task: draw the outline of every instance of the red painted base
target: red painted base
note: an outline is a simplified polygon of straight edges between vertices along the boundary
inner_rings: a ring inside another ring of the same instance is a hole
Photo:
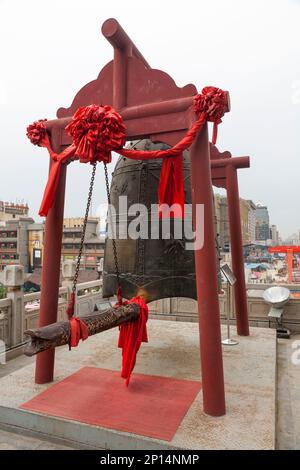
[[[84,367],[77,372],[48,389],[21,406],[21,408],[50,415],[117,430],[169,441],[173,438],[174,434],[201,388],[200,382],[139,374],[133,374],[128,389],[119,372],[91,367]]]

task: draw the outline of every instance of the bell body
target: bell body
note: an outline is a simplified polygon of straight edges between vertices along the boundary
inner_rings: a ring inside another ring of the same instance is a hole
[[[195,276],[194,249],[187,249],[187,243],[192,243],[191,236],[192,224],[190,170],[188,152],[185,152],[183,162],[185,201],[185,219],[158,219],[158,187],[162,163],[161,159],[154,160],[138,161],[120,157],[113,173],[110,194],[112,211],[108,218],[108,237],[106,238],[103,275],[103,297],[109,297],[116,294],[118,284],[117,280],[113,246],[111,236],[115,236],[116,249],[120,276],[120,283],[123,297],[128,299],[140,294],[146,302],[165,298],[178,297],[197,298]],[[164,143],[155,144],[148,140],[143,140],[134,145],[135,149],[154,150],[169,148]],[[142,213],[136,213],[136,208],[132,204],[142,204]],[[138,230],[142,232],[138,237]],[[136,224],[139,219],[140,225]]]

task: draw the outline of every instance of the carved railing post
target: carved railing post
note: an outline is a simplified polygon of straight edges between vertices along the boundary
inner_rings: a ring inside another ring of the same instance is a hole
[[[11,266],[6,266],[4,274],[4,284],[7,290],[7,298],[11,300],[11,307],[12,309],[11,314],[12,324],[11,333],[10,346],[13,347],[20,345],[23,341],[24,321],[24,295],[22,289],[24,282],[24,267],[21,265],[9,265]]]
[[[73,281],[75,273],[76,265],[75,261],[71,260],[67,260],[62,262],[62,278],[63,278],[62,282],[62,286],[67,288],[68,294],[67,293],[68,299],[69,302],[71,291],[72,291]],[[76,294],[75,301],[75,312],[77,315],[77,296]]]

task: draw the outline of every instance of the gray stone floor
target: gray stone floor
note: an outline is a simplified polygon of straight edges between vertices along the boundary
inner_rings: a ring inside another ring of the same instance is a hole
[[[26,357],[24,354],[6,362],[6,364],[1,364],[0,362],[0,378],[1,378],[18,370],[25,366],[26,366],[35,361],[35,357]]]
[[[19,434],[0,430],[0,451],[3,450],[73,450],[69,447],[65,446],[56,444],[48,441],[44,441],[37,438],[26,436]]]
[[[202,393],[199,393],[181,422],[171,441],[167,442],[159,439],[155,442],[149,438],[119,431],[114,432],[97,426],[84,431],[85,424],[65,419],[58,425],[56,419],[42,415],[38,418],[19,409],[21,405],[46,389],[53,384],[34,385],[34,363],[30,363],[24,367],[0,378],[0,415],[2,426],[12,426],[38,430],[44,435],[36,435],[40,439],[65,439],[62,445],[75,446],[89,445],[95,448],[102,444],[109,449],[181,448],[198,449],[271,449],[275,447],[276,343],[275,330],[261,328],[251,328],[251,335],[247,337],[240,337],[238,345],[233,347],[223,346],[223,356],[227,414],[217,419],[203,413]],[[197,324],[189,322],[163,321],[150,319],[148,325],[149,343],[143,345],[139,353],[135,371],[137,373],[198,381],[201,374],[201,366],[199,354],[199,336]],[[60,347],[56,352],[55,383],[86,366],[92,366],[119,371],[121,364],[121,351],[116,347],[118,340],[118,329],[113,329],[91,337],[70,352],[67,347]],[[222,325],[222,338],[226,337],[226,326]],[[235,328],[231,333],[235,338]],[[67,440],[72,439],[72,443]]]
[[[300,363],[296,366],[292,361],[292,354],[296,352],[293,347],[294,341],[300,341],[300,334],[288,340],[279,339],[277,351],[277,411],[276,448],[285,450],[300,449]],[[39,449],[45,450],[72,449],[69,447],[42,440],[37,438],[0,430],[0,450]],[[21,356],[10,361],[5,365],[0,365],[0,377],[3,377],[31,363],[34,359]],[[300,359],[300,353],[297,358]]]
[[[72,448],[47,441],[39,439],[35,437],[26,436],[18,433],[10,432],[0,429],[0,451],[3,450],[72,450]],[[25,356],[20,356],[16,358],[9,361],[5,364],[0,364],[0,378],[12,373],[29,364],[34,362],[35,358],[29,358]]]
[[[276,439],[276,448],[284,450],[300,450],[300,353],[297,354],[299,364],[297,365],[292,363],[292,355],[295,354],[294,341],[299,341],[298,348],[300,347],[300,335],[295,335],[289,340],[279,339],[277,351],[277,416]]]

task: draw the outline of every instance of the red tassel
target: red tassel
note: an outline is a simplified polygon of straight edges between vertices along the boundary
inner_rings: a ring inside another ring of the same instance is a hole
[[[122,294],[121,288],[120,285],[117,289],[117,301],[115,305],[114,304],[114,308],[115,308],[119,307],[123,305]]]
[[[69,302],[66,311],[66,313],[69,319],[74,316],[75,302],[75,292],[71,291]]]

